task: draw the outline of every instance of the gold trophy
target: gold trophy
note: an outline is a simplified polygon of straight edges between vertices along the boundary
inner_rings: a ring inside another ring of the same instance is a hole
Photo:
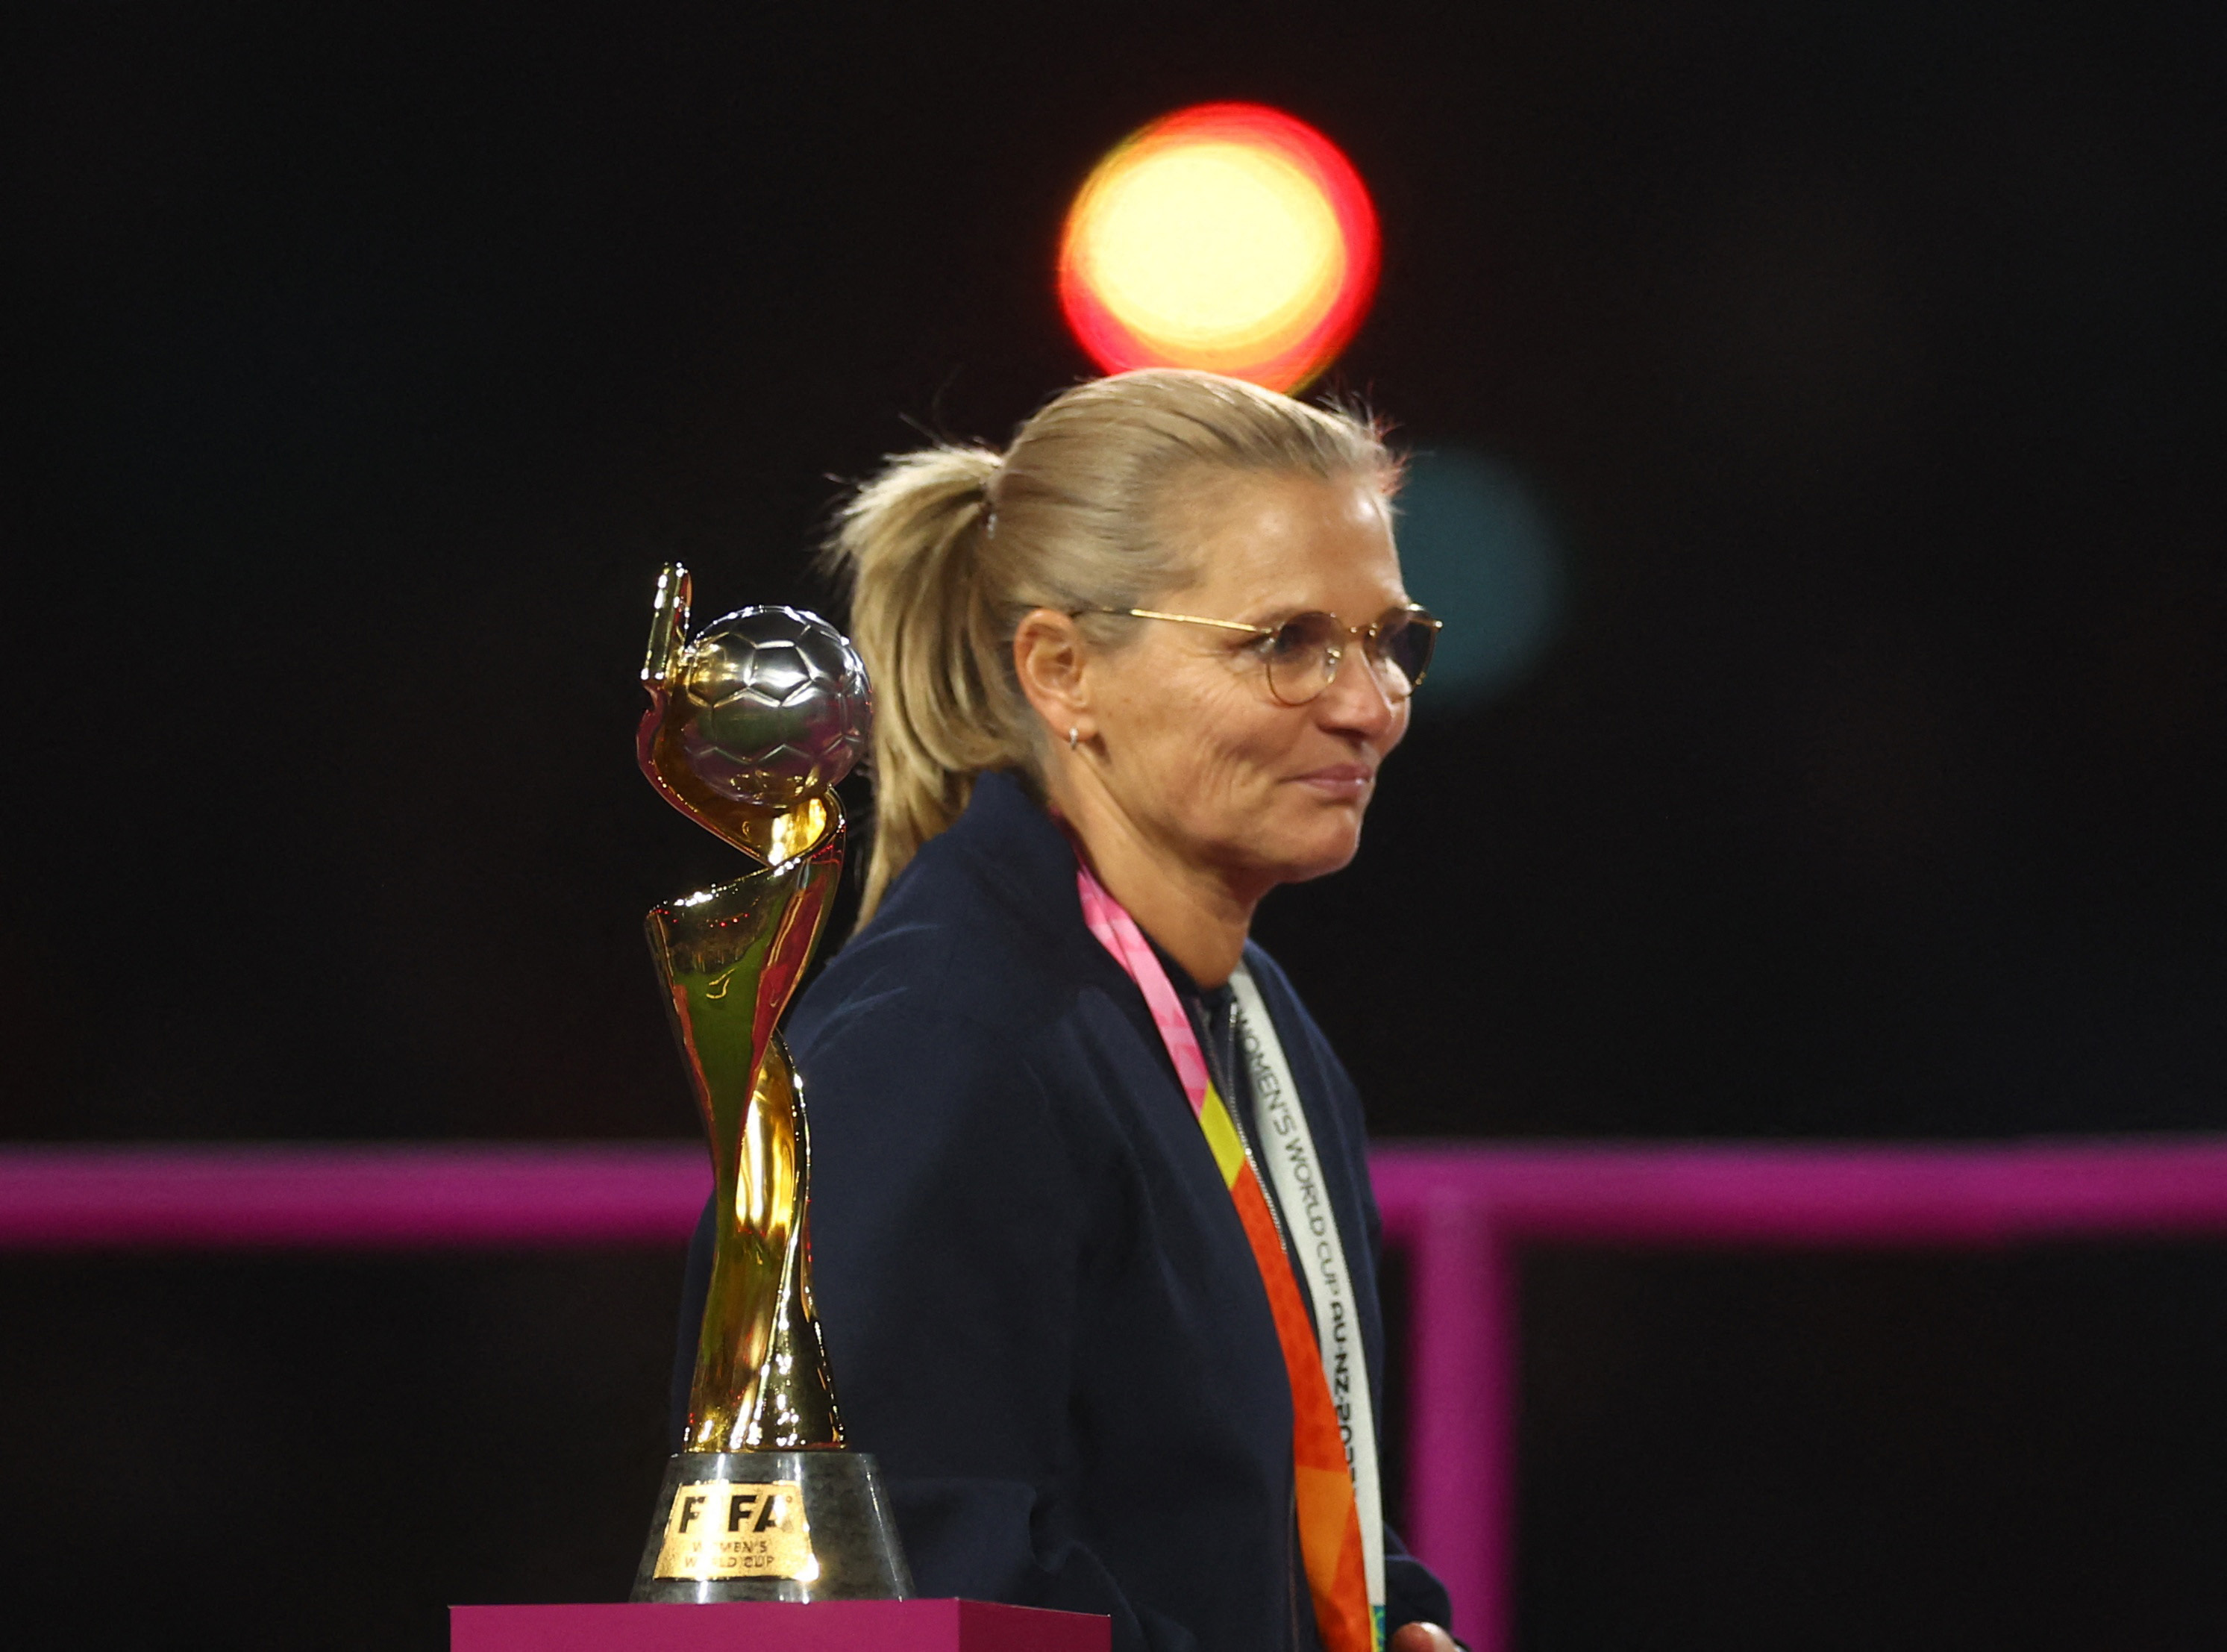
[[[647,1603],[904,1598],[910,1578],[871,1457],[847,1450],[812,1296],[807,1220],[809,1155],[803,1088],[776,1025],[813,952],[842,871],[845,827],[833,788],[863,753],[871,707],[866,673],[848,641],[819,618],[784,608],[751,608],[721,618],[689,641],[690,576],[674,564],[660,578],[642,679],[653,702],[637,736],[639,762],[668,802],[763,865],[743,877],[654,908],[646,927],[709,1138],[714,1170],[715,1245],[683,1451],[671,1458],[631,1598]]]

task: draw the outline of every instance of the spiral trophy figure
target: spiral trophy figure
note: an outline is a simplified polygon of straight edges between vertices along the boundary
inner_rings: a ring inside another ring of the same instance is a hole
[[[871,711],[867,676],[848,641],[819,618],[782,607],[743,609],[687,640],[691,578],[675,564],[660,577],[642,677],[652,703],[638,732],[638,759],[653,785],[682,813],[764,864],[744,877],[659,906],[648,914],[647,931],[710,1140],[714,1170],[715,1247],[683,1451],[671,1459],[632,1598],[660,1602],[905,1597],[910,1582],[871,1457],[846,1450],[833,1380],[813,1304],[807,1221],[809,1159],[803,1089],[776,1025],[810,958],[842,872],[845,827],[833,788],[863,754]]]

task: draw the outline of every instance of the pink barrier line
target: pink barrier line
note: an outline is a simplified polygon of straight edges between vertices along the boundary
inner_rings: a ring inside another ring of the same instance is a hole
[[[320,1145],[256,1144],[22,1147],[0,1150],[0,1250],[172,1249],[417,1249],[685,1244],[711,1184],[707,1157],[697,1143],[616,1143]]]
[[[1372,1174],[1388,1234],[1404,1241],[1420,1235],[1423,1215],[1445,1200],[1487,1209],[1499,1235],[1528,1241],[1651,1245],[1956,1247],[2102,1234],[2179,1234],[2227,1229],[2227,1139],[2134,1138],[1977,1144],[1694,1145],[1691,1144],[1400,1147],[1376,1153]]]
[[[2045,1241],[2227,1235],[2227,1139],[2153,1138],[1985,1144],[1402,1145],[1378,1150],[1372,1168],[1388,1239],[1412,1261],[1408,1537],[1445,1579],[1458,1604],[1456,1626],[1478,1652],[1507,1652],[1511,1644],[1521,1246],[1535,1242],[1728,1247],[1987,1247]],[[0,1250],[538,1248],[683,1242],[710,1184],[700,1145],[679,1143],[159,1145],[0,1149]]]

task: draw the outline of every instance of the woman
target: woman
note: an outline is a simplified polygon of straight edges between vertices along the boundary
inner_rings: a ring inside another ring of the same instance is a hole
[[[1382,1349],[1362,1116],[1351,1083],[1277,967],[1246,939],[1253,911],[1271,888],[1339,870],[1353,857],[1378,765],[1399,742],[1436,627],[1401,589],[1387,501],[1394,466],[1360,422],[1213,374],[1152,369],[1088,383],[1056,398],[1021,429],[1007,453],[943,447],[898,457],[848,506],[833,552],[853,586],[852,632],[876,685],[874,838],[861,928],[799,1003],[788,1033],[811,1097],[815,1290],[852,1441],[881,1458],[920,1591],[1111,1614],[1116,1648],[1356,1652],[1446,1649],[1445,1592],[1382,1525],[1375,1462]]]

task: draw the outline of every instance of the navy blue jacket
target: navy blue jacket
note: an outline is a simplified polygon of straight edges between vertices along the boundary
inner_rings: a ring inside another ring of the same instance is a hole
[[[1111,1614],[1117,1652],[1309,1652],[1317,1644],[1295,1539],[1290,1392],[1264,1290],[1232,1202],[1139,991],[1082,922],[1069,843],[1014,777],[985,775],[962,820],[924,846],[875,915],[802,997],[788,1026],[809,1112],[814,1288],[850,1444],[880,1458],[920,1591]],[[1351,1082],[1279,969],[1256,947],[1247,949],[1305,1107],[1348,1254],[1371,1258],[1356,1280],[1373,1394],[1382,1394],[1382,1333],[1374,1277],[1379,1221],[1366,1175],[1362,1114]],[[1447,1617],[1442,1587],[1388,1532],[1388,1626]],[[683,1405],[708,1264],[708,1224],[693,1251],[676,1382]]]

